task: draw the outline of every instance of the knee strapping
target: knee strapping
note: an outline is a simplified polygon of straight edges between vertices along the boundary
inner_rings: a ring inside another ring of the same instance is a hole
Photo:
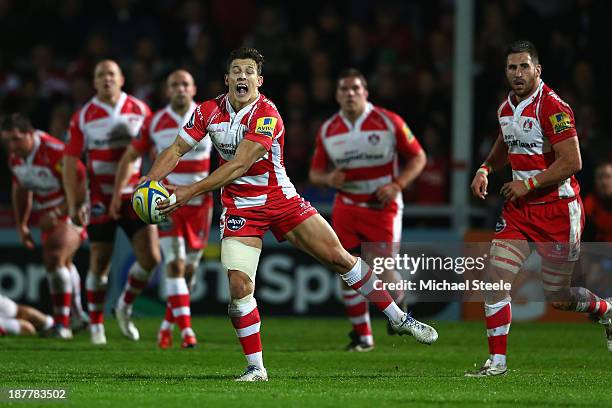
[[[198,250],[194,251],[190,251],[186,253],[186,263],[187,265],[191,265],[194,269],[194,274],[195,276],[195,271],[198,267],[202,256],[202,252],[201,250]]]
[[[542,281],[544,290],[550,292],[557,292],[569,289],[574,266],[573,262],[554,263],[544,259],[542,262]]]
[[[222,266],[226,272],[229,270],[236,270],[247,274],[253,283],[255,282],[255,277],[261,250],[261,249],[249,246],[235,239],[223,239],[221,246],[221,262]]]
[[[490,253],[491,258],[490,263],[491,265],[501,269],[506,270],[516,275],[520,270],[523,263],[526,259],[528,255],[521,249],[507,241],[494,239],[491,246]]]
[[[164,260],[164,262],[166,265],[178,259],[186,259],[186,252],[184,240],[182,237],[170,236],[172,237],[164,237],[160,238],[160,246]]]

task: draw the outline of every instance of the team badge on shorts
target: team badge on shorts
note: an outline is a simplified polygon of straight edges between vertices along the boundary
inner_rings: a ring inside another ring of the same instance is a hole
[[[100,202],[96,202],[91,208],[91,215],[94,217],[99,217],[105,214],[106,212],[106,208],[104,204]]]
[[[506,220],[502,217],[500,217],[495,226],[495,232],[498,233],[502,232],[506,227]]]
[[[225,224],[228,229],[233,231],[237,231],[241,229],[246,223],[246,219],[242,217],[231,215],[226,219],[226,223]]]

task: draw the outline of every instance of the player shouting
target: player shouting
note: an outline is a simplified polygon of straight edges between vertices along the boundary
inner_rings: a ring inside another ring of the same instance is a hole
[[[238,381],[266,381],[268,377],[263,362],[260,335],[260,316],[254,294],[255,275],[265,232],[270,229],[279,240],[285,239],[314,257],[339,274],[348,285],[363,295],[387,315],[394,329],[401,334],[411,334],[420,342],[430,344],[437,340],[437,332],[431,327],[416,320],[401,310],[386,291],[374,289],[377,275],[362,260],[351,255],[342,247],[334,231],[310,204],[299,196],[287,175],[283,164],[284,124],[274,104],[258,91],[263,83],[262,69],[263,57],[254,48],[241,48],[230,53],[224,80],[229,92],[199,105],[172,145],[158,156],[147,177],[156,180],[163,179],[192,147],[208,134],[221,157],[220,167],[200,182],[187,186],[168,186],[173,189],[176,202],[167,199],[160,207],[164,213],[169,214],[196,196],[221,188],[223,209],[220,222],[222,239],[221,250],[221,263],[228,273],[231,298],[228,311],[247,360],[247,369]]]

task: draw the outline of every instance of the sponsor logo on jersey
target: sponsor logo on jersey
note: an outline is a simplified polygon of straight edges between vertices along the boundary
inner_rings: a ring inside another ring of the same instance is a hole
[[[262,117],[257,119],[255,133],[264,135],[269,137],[273,137],[275,127],[278,119],[274,117]]]
[[[246,223],[246,219],[242,217],[234,215],[230,215],[227,219],[225,224],[228,229],[234,231],[240,230]]]
[[[350,151],[345,153],[345,157],[336,159],[335,162],[336,166],[346,165],[354,161],[362,160],[371,161],[375,161],[383,159],[386,156],[383,154],[372,154],[365,152]]]
[[[532,148],[536,148],[539,144],[535,142],[529,143],[523,142],[519,140],[506,140],[506,144],[510,147]]]
[[[413,142],[415,138],[411,130],[407,125],[408,124],[404,123],[402,128],[403,132],[407,139],[408,143],[412,143]]]
[[[506,227],[506,220],[502,217],[500,217],[495,226],[495,232],[498,233],[502,232]]]
[[[380,142],[380,136],[377,134],[371,134],[368,136],[368,140],[370,143],[371,144],[375,146],[376,145]]]
[[[548,117],[552,125],[554,133],[557,134],[574,127],[572,123],[571,124],[571,119],[568,113],[564,112],[555,113],[555,114]]]
[[[526,119],[523,124],[523,130],[525,133],[529,133],[532,129],[533,127],[533,123],[530,119]]]

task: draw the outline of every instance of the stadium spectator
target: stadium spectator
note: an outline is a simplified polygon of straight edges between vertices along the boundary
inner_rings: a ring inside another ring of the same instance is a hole
[[[133,302],[146,285],[155,267],[160,261],[157,227],[142,223],[134,212],[130,200],[134,185],[140,174],[140,161],[133,166],[130,181],[123,190],[120,214],[109,209],[113,193],[118,162],[126,148],[138,134],[145,120],[151,113],[148,106],[134,97],[123,92],[124,78],[117,62],[105,59],[97,64],[94,71],[94,85],[97,95],[73,115],[64,157],[63,176],[67,199],[69,215],[74,223],[81,226],[87,224],[90,241],[90,264],[86,282],[88,307],[90,315],[90,330],[92,344],[106,344],[104,325],[104,306],[116,230],[120,227],[130,239],[137,260],[129,270],[128,279],[123,291],[119,297],[115,310],[117,321],[124,336],[136,342],[141,337],[131,318]],[[79,159],[85,153],[88,159],[89,196],[87,202],[76,196],[76,167]]]
[[[595,191],[589,194],[585,199],[584,204],[586,216],[585,239],[587,241],[612,242],[612,161],[607,161],[598,165],[595,170]]]
[[[241,44],[265,30],[256,22],[271,21],[269,15],[276,15],[286,46],[281,59],[292,68],[272,81],[266,94],[279,103],[281,110],[289,114],[284,102],[285,89],[281,83],[301,82],[310,96],[315,82],[310,65],[311,56],[323,51],[330,60],[323,64],[333,67],[322,76],[333,78],[337,73],[333,68],[344,65],[349,61],[361,68],[377,101],[383,101],[376,95],[381,65],[396,64],[391,79],[398,91],[388,92],[389,77],[382,74],[384,94],[393,97],[382,104],[411,119],[412,129],[421,135],[432,120],[444,135],[450,134],[451,80],[448,61],[452,45],[452,4],[444,0],[425,2],[358,2],[340,1],[332,6],[320,1],[285,6],[279,3],[267,3],[260,7],[247,0],[234,4],[230,13],[223,1],[206,2],[169,0],[149,6],[141,2],[95,3],[72,0],[55,7],[49,2],[6,2],[0,16],[0,29],[10,41],[5,41],[0,59],[0,110],[28,112],[36,127],[49,130],[52,112],[40,89],[41,83],[29,79],[33,65],[32,44],[39,44],[40,40],[24,29],[22,10],[34,9],[45,17],[37,27],[47,34],[44,43],[55,56],[51,67],[74,86],[77,77],[88,77],[95,63],[118,52],[127,53],[126,72],[131,72],[131,62],[147,61],[154,82],[161,83],[172,66],[181,65],[192,71],[202,98],[213,97],[223,91],[211,73],[223,70],[224,50]],[[569,94],[581,95],[581,84],[573,82],[573,68],[580,60],[589,64],[594,84],[605,78],[605,56],[596,45],[607,34],[607,2],[548,2],[546,9],[528,0],[509,1],[493,0],[488,2],[476,2],[475,77],[476,81],[474,153],[478,150],[488,134],[496,130],[495,115],[487,113],[496,105],[498,94],[505,86],[499,73],[500,49],[517,35],[517,27],[521,27],[521,35],[539,39],[546,60],[556,62],[547,67],[547,81],[571,103],[581,124],[584,101],[571,99]],[[418,74],[423,71],[429,72],[433,79],[432,93],[441,109],[412,112],[422,106],[430,107],[430,102],[421,103],[414,89],[425,79]],[[594,117],[605,118],[606,97],[603,87],[596,87],[592,90]],[[108,34],[112,27],[119,27],[118,35],[134,36],[116,45]],[[89,98],[73,94],[68,102],[79,109]],[[597,142],[607,139],[600,130],[603,123],[595,123],[592,134]],[[608,150],[594,149],[586,152],[599,162]],[[82,50],[72,46],[75,32],[84,39]],[[152,101],[154,108],[162,108],[166,101],[158,97]],[[303,124],[307,127],[313,113],[305,110]],[[136,26],[126,28],[126,22],[137,22]],[[32,91],[24,93],[23,84]],[[127,92],[134,92],[128,83]],[[100,16],[94,22],[90,16]],[[60,138],[66,131],[55,134]],[[404,103],[414,99],[418,103]]]

